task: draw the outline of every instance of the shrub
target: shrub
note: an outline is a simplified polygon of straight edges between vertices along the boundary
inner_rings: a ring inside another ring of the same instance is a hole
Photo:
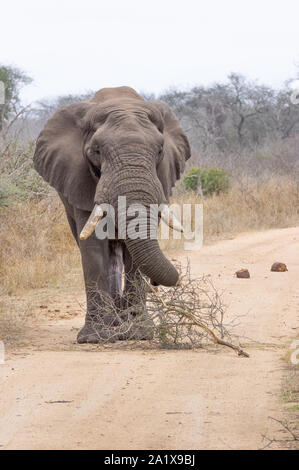
[[[225,171],[217,168],[209,168],[211,169],[201,171],[200,177],[202,188],[204,194],[214,194],[214,193],[218,194],[222,192],[227,192],[229,185],[229,180],[227,175]]]
[[[200,168],[193,167],[188,171],[187,171],[186,175],[184,178],[184,184],[186,189],[196,191],[198,186],[198,179],[200,175]]]
[[[227,192],[229,185],[229,179],[227,174],[225,171],[218,168],[202,169],[194,167],[187,172],[185,177],[184,182],[186,189],[196,191],[198,187],[198,180],[200,177],[201,188],[204,195],[218,194],[222,192]]]
[[[41,196],[49,194],[49,187],[33,168],[33,161],[34,143],[30,142],[26,144],[20,144],[15,140],[11,140],[5,147],[5,151],[1,150],[1,144],[0,147],[0,206],[8,206],[17,201],[21,201],[28,200],[37,195]]]

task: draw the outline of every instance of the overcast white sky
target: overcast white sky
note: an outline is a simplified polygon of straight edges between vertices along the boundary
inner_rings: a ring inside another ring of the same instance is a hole
[[[91,0],[7,0],[1,2],[0,49],[0,63],[18,66],[28,73],[34,80],[33,84],[26,87],[22,93],[24,103],[58,94],[77,93],[108,86],[129,85],[138,90],[160,92],[170,87],[179,86],[186,88],[196,84],[208,84],[215,81],[223,81],[230,71],[240,72],[250,77],[277,87],[296,73],[295,63],[299,61],[299,0]]]

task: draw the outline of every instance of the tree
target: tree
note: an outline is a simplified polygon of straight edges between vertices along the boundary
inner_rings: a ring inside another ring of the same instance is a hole
[[[58,96],[53,99],[46,99],[38,101],[34,107],[33,112],[37,119],[41,120],[43,124],[55,113],[55,111],[62,107],[68,106],[72,104],[81,102],[81,101],[90,99],[96,93],[90,90],[80,94],[71,94]]]
[[[268,86],[252,81],[237,73],[231,73],[225,83],[215,83],[207,87],[201,86],[194,87],[188,91],[183,91],[172,89],[159,97],[168,103],[179,118],[183,127],[187,134],[193,148],[202,156],[247,154],[269,143],[292,137],[298,132],[299,124],[298,120],[299,106],[291,103],[289,90],[276,90]]]
[[[28,84],[32,82],[32,78],[27,75],[21,70],[15,67],[7,66],[0,64],[0,80],[4,85],[4,91],[5,89],[4,98],[5,98],[4,103],[0,103],[0,131],[2,130],[4,125],[10,118],[13,114],[17,114],[19,110],[20,106],[20,98],[19,93],[22,86]]]

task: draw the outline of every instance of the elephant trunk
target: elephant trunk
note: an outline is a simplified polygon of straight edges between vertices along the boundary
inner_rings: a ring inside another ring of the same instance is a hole
[[[144,274],[150,278],[152,282],[166,286],[173,286],[177,284],[179,277],[177,270],[175,268],[163,254],[160,248],[157,240],[146,239],[144,240],[140,239],[134,240],[126,238],[125,243],[135,264],[140,270]]]
[[[96,203],[109,202],[115,208],[116,220],[118,220],[119,213],[118,202],[118,196],[126,196],[126,207],[122,209],[126,221],[127,229],[127,237],[124,241],[135,265],[144,274],[157,284],[168,286],[176,285],[179,277],[177,270],[168,260],[161,251],[157,238],[158,220],[154,220],[150,215],[150,205],[165,202],[165,198],[162,186],[156,175],[153,173],[149,179],[149,168],[143,168],[139,166],[138,172],[131,168],[122,168],[122,174],[117,176],[113,176],[110,182],[102,177],[98,185],[95,197]],[[142,217],[138,217],[138,236],[131,237],[128,229],[131,218],[127,216],[127,208],[135,204],[142,204],[146,211]],[[154,234],[154,238],[150,238],[150,234]]]

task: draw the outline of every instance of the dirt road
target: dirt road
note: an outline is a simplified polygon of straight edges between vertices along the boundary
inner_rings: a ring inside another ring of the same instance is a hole
[[[208,246],[195,253],[180,252],[170,256],[183,260],[189,255],[194,275],[211,274],[216,285],[223,293],[229,317],[240,316],[237,333],[247,338],[240,340],[250,354],[250,359],[239,358],[230,350],[220,347],[212,351],[188,351],[112,350],[104,351],[92,346],[81,346],[74,344],[77,329],[82,323],[82,314],[58,320],[45,320],[38,322],[30,328],[23,346],[15,350],[8,350],[6,363],[0,366],[0,445],[2,449],[218,449],[256,449],[263,445],[262,435],[279,437],[279,425],[267,417],[283,417],[283,405],[281,401],[281,382],[285,364],[285,358],[292,340],[299,336],[298,325],[299,297],[299,227],[243,235]],[[70,309],[84,298],[82,293],[69,293],[49,299],[50,304],[61,311],[68,305]],[[270,272],[270,265],[276,261],[286,262],[289,270],[283,273]],[[251,279],[236,279],[233,272],[242,267],[249,268]]]

